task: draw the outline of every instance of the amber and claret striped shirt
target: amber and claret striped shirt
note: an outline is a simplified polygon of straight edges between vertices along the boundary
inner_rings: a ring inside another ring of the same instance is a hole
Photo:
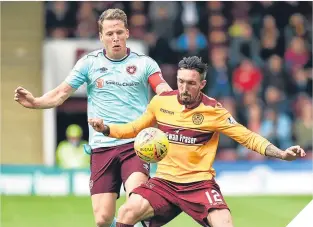
[[[225,134],[244,146],[261,154],[264,155],[266,147],[271,144],[269,141],[236,122],[229,112],[216,100],[201,94],[202,98],[193,109],[186,109],[184,105],[179,102],[177,89],[176,91],[165,92],[159,95],[154,96],[147,108],[146,112],[142,116],[136,120],[127,124],[120,125],[116,124],[109,125],[110,129],[110,137],[119,138],[134,138],[142,129],[155,126],[157,124],[159,128],[167,134],[170,144],[168,153],[164,159],[158,163],[156,174],[157,177],[174,182],[181,183],[188,183],[212,179],[215,175],[215,171],[212,166],[215,159],[219,138],[219,133]]]

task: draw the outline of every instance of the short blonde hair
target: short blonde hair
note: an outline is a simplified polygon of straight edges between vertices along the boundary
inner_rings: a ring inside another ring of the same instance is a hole
[[[117,8],[115,9],[109,9],[104,11],[100,16],[98,20],[98,24],[99,32],[101,33],[103,28],[102,25],[103,21],[106,20],[119,20],[123,22],[126,28],[128,28],[127,20],[127,16],[125,12],[122,10]]]

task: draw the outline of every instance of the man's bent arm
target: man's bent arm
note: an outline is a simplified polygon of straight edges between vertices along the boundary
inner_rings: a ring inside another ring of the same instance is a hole
[[[164,79],[162,76],[161,72],[156,72],[149,77],[148,81],[151,87],[154,91],[156,94],[160,94],[164,92],[171,91],[172,91],[172,89]]]
[[[69,96],[76,90],[73,88],[65,82],[64,82],[59,85],[59,86],[40,97],[36,97],[34,102],[36,110],[37,109],[46,109],[53,108],[62,104],[65,100],[69,98]]]
[[[103,132],[104,134],[109,136],[110,137],[121,139],[127,139],[136,137],[139,132],[144,129],[150,127],[154,126],[156,123],[156,119],[154,113],[151,109],[150,103],[149,105],[146,112],[140,117],[134,121],[131,122],[126,124],[113,124],[105,126],[105,131]]]

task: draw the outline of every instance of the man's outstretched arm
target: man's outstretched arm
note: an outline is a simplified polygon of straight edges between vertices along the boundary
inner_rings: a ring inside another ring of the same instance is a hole
[[[23,106],[27,108],[36,109],[46,109],[53,108],[62,104],[75,90],[74,88],[73,88],[65,82],[59,85],[59,86],[40,97],[34,97],[32,93],[22,87],[18,87],[15,91],[15,95],[14,100],[19,103]]]
[[[216,130],[230,137],[235,140],[242,145],[246,147],[263,155],[289,161],[295,160],[299,157],[303,157],[306,155],[303,149],[299,146],[293,146],[283,151],[275,146],[270,142],[266,139],[260,135],[248,129],[244,126],[236,122],[229,113],[229,112],[221,107],[216,110]]]
[[[133,121],[126,124],[111,124],[109,125],[104,123],[103,119],[95,118],[89,119],[88,122],[97,132],[100,132],[107,136],[114,138],[123,139],[127,139],[136,137],[139,132],[144,129],[150,127],[154,126],[156,123],[156,118],[153,110],[154,100],[156,98],[153,98],[147,108],[146,112],[137,119]]]

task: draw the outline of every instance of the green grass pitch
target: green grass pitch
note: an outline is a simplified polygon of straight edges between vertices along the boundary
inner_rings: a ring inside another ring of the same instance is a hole
[[[91,210],[91,202],[89,197],[49,197],[27,196],[1,196],[1,221],[0,226],[5,227],[15,227],[19,226],[24,227],[95,227]],[[239,197],[226,197],[226,200],[232,212],[234,222],[236,227],[284,227],[311,201],[312,196],[308,195],[306,196],[257,196],[253,197],[249,196]],[[185,214],[182,214],[165,226],[169,227],[193,227],[200,226]],[[123,196],[118,202],[118,207],[124,202]]]

